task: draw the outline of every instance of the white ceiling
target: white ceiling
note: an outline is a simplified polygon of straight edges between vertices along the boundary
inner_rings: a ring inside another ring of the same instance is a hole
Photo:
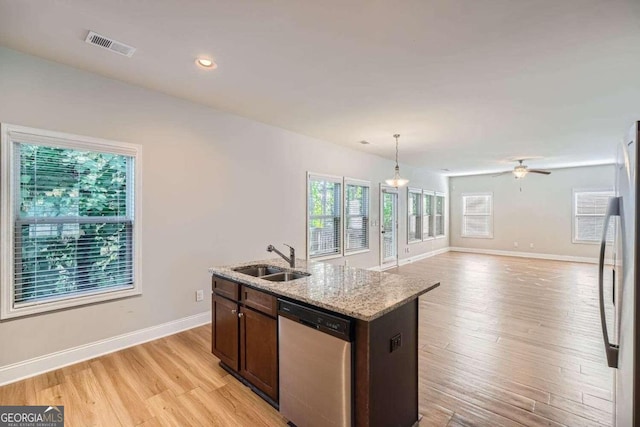
[[[532,167],[556,167],[574,164],[612,161],[614,148],[634,119],[640,119],[640,1],[636,0],[387,0],[231,0],[227,1],[185,0],[0,0],[0,45],[228,111],[314,137],[391,158],[394,154],[393,133],[400,132],[400,162],[437,170],[450,169],[452,174],[509,169],[506,158],[542,156],[527,163]],[[133,58],[126,58],[83,42],[89,29],[137,47]],[[196,55],[211,55],[220,66],[214,71],[204,71],[193,65]]]

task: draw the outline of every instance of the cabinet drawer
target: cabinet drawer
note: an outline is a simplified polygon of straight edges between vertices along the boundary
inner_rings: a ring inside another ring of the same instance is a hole
[[[240,285],[231,281],[214,276],[212,279],[212,285],[213,291],[217,294],[228,298],[237,301],[239,300],[240,294],[239,296]]]
[[[277,301],[275,297],[266,293],[244,286],[242,286],[241,301],[247,306],[271,316],[275,317],[277,314]]]

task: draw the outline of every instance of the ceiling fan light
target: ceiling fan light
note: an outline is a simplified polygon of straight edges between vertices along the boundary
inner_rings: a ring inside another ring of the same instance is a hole
[[[514,169],[513,173],[517,180],[523,178],[527,175],[528,171],[526,167],[518,166]]]

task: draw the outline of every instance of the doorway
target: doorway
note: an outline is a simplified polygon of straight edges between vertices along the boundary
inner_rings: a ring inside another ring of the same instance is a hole
[[[381,269],[396,267],[398,264],[398,192],[396,188],[387,186],[381,184],[380,189],[380,219],[380,263]]]

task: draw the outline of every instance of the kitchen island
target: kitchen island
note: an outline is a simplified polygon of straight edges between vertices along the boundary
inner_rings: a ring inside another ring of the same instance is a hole
[[[281,259],[269,259],[211,268],[213,292],[213,330],[212,352],[221,359],[221,366],[251,387],[269,402],[278,408],[278,360],[277,299],[297,303],[349,319],[352,330],[352,370],[353,386],[351,392],[353,426],[410,426],[418,421],[418,297],[440,285],[434,278],[417,278],[324,263],[296,260],[296,267],[292,268]],[[275,276],[273,270],[296,273],[295,279],[287,281],[271,281]],[[264,277],[255,277],[245,273],[251,271],[256,273],[261,266]]]

